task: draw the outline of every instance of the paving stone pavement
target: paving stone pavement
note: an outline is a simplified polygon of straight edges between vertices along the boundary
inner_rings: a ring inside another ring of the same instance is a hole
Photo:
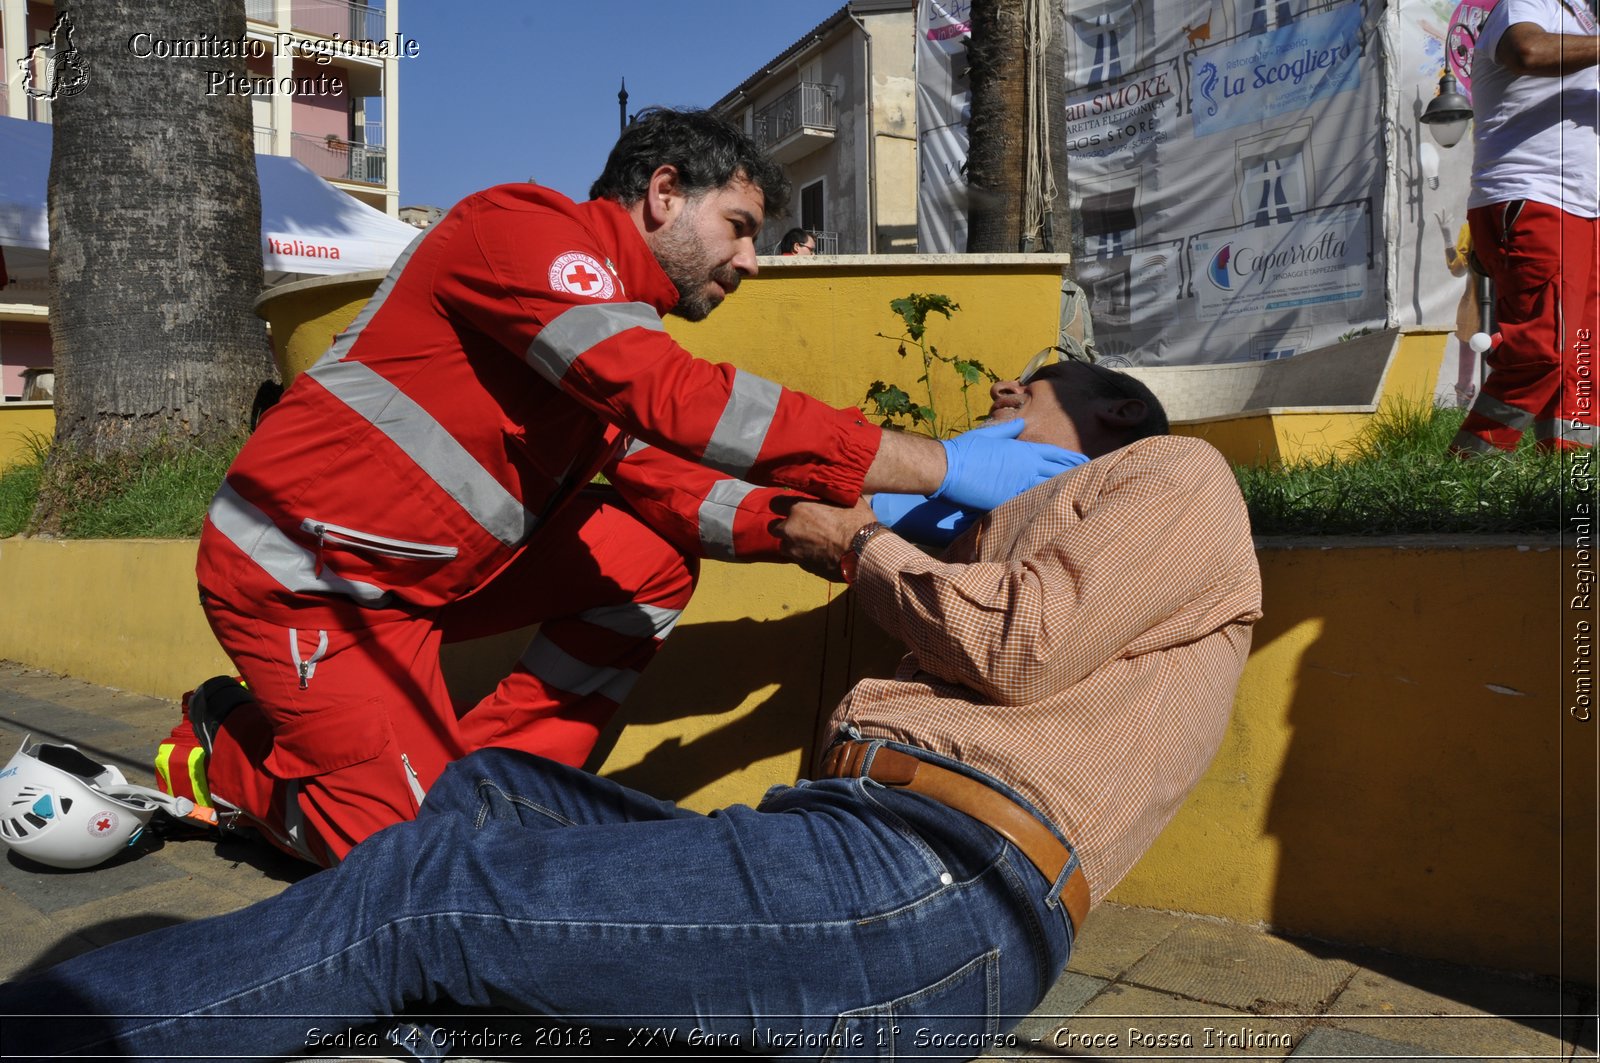
[[[985,1059],[1074,1058],[1103,1060],[1225,1058],[1267,1061],[1284,1059],[1579,1060],[1596,1058],[1596,999],[1593,988],[1285,937],[1258,928],[1189,915],[1103,904],[1089,917],[1069,968],[1035,1012],[998,1043],[949,1057],[986,1053]],[[108,865],[85,872],[55,871],[5,852],[0,861],[0,976],[9,978],[158,926],[229,911],[276,893],[308,872],[302,865],[257,842],[189,837],[147,838]],[[175,703],[103,688],[0,661],[0,762],[10,758],[23,736],[76,744],[89,756],[117,765],[134,782],[153,784],[148,757],[179,714]],[[641,1048],[637,1031],[582,1031],[538,1020],[474,1016],[439,1021],[500,1049],[494,1056],[451,1055],[464,1063],[498,1063],[515,1059],[705,1057],[706,1051],[684,1046]],[[174,976],[165,965],[152,963],[152,977]],[[319,1059],[354,1058],[324,1052]]]

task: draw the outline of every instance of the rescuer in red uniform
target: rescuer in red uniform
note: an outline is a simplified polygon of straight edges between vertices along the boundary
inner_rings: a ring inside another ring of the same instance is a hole
[[[1020,422],[942,442],[892,433],[732,366],[696,360],[663,331],[661,313],[701,320],[756,269],[754,242],[767,210],[782,210],[789,190],[783,174],[737,129],[707,113],[655,110],[627,129],[584,204],[531,184],[501,185],[465,199],[410,246],[349,329],[262,420],[213,500],[199,546],[198,579],[207,619],[249,687],[249,698],[210,682],[190,706],[200,748],[186,763],[204,770],[219,807],[239,809],[284,847],[315,863],[332,863],[374,830],[411,816],[445,764],[482,745],[512,746],[577,764],[692,592],[696,555],[740,556],[739,540],[766,542],[772,495],[741,480],[851,505],[864,490],[916,491],[982,510],[1080,460],[1063,450],[1015,441]],[[539,622],[541,633],[497,692],[458,716],[439,673],[440,642]],[[601,470],[670,543],[649,531],[628,508],[582,493]],[[675,477],[686,459],[726,474],[698,496]],[[175,740],[157,758],[163,780],[183,780],[186,750]]]

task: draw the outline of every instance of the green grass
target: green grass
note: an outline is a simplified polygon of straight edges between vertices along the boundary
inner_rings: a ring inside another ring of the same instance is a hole
[[[41,481],[42,466],[37,460],[30,460],[20,464],[7,467],[0,475],[0,538],[19,534],[26,529],[38,495]]]
[[[191,538],[199,535],[206,508],[239,448],[234,444],[220,447],[162,446],[140,455],[103,460],[78,460],[63,475],[71,487],[64,495],[60,518],[60,534],[70,538]],[[0,472],[0,537],[28,532],[33,511],[45,481],[44,446],[35,445],[31,457]]]
[[[1518,452],[1461,460],[1447,455],[1447,448],[1464,418],[1464,410],[1418,408],[1389,411],[1375,418],[1356,443],[1354,455],[1341,460],[1298,463],[1280,467],[1236,467],[1256,535],[1400,534],[1411,533],[1552,533],[1561,527],[1564,485],[1569,492],[1565,506],[1572,511],[1580,478],[1567,474],[1572,458],[1538,453],[1527,436]]]

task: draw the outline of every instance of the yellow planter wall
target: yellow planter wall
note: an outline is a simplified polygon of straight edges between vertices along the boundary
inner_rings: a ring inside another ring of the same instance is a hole
[[[1174,422],[1173,432],[1206,440],[1237,465],[1283,464],[1351,456],[1362,432],[1376,416],[1391,415],[1403,409],[1424,409],[1433,406],[1435,383],[1450,334],[1438,330],[1412,329],[1396,332],[1388,364],[1377,387],[1378,403],[1358,408],[1321,408],[1311,405],[1245,411],[1233,416]],[[1145,378],[1161,395],[1162,380]],[[1319,356],[1336,352],[1336,347],[1320,349]],[[1255,368],[1246,362],[1241,368]]]
[[[1471,548],[1471,540],[1411,540],[1403,549],[1384,543],[1261,550],[1266,618],[1258,625],[1229,736],[1212,768],[1174,823],[1113,896],[1124,902],[1256,920],[1331,939],[1361,942],[1497,967],[1554,972],[1563,941],[1571,955],[1592,957],[1593,919],[1558,919],[1563,805],[1582,791],[1580,766],[1569,764],[1563,790],[1561,742],[1588,745],[1593,780],[1594,725],[1569,718],[1561,700],[1559,574],[1576,552],[1543,547]],[[1592,825],[1586,861],[1567,859],[1569,871],[1594,868]],[[1567,883],[1576,898],[1595,894],[1576,877]]]
[[[195,579],[196,542],[191,540],[42,540],[16,537],[0,540],[0,656],[108,686],[174,699],[203,679],[232,670],[231,665],[215,641],[199,607]]]
[[[302,371],[309,368],[331,346],[333,339],[351,323],[384,276],[380,270],[360,273],[311,278],[267,289],[256,301],[257,314],[269,322],[275,358],[281,380],[286,386]]]
[[[947,294],[962,307],[949,319],[931,314],[926,338],[945,355],[976,359],[1003,378],[1014,376],[1038,350],[1057,342],[1062,258],[1051,256],[913,256],[873,256],[866,265],[840,265],[837,260],[783,260],[768,265],[704,322],[690,323],[668,316],[668,331],[689,350],[706,359],[729,362],[840,407],[860,405],[867,385],[876,379],[900,385],[917,402],[924,401],[921,358],[910,344],[906,358],[897,354],[903,323],[889,308],[890,301],[914,292]],[[944,366],[934,368],[935,404],[941,417],[961,419],[965,411],[954,373]],[[988,412],[988,386],[971,388],[968,403],[974,417]]]
[[[1560,944],[1579,957],[1594,928],[1580,910],[1557,918],[1562,844],[1570,877],[1594,870],[1592,815],[1594,724],[1571,720],[1560,703],[1558,576],[1574,552],[1458,541],[1268,546],[1260,551],[1266,606],[1223,749],[1183,811],[1112,897],[1126,903],[1264,922],[1315,936],[1515,970],[1554,972]],[[891,669],[899,653],[835,587],[786,566],[709,564],[686,616],[628,702],[628,725],[604,762],[604,774],[698,809],[758,800],[764,789],[800,775],[816,730],[854,678]],[[193,543],[0,540],[0,656],[118,687],[170,697],[227,668],[192,597]],[[446,649],[456,689],[485,691],[526,643],[526,634]],[[1568,877],[1568,897],[1594,896],[1592,881]]]
[[[0,403],[0,471],[15,462],[32,458],[34,440],[41,440],[47,444],[53,436],[55,420],[53,405],[49,403]]]
[[[708,360],[729,362],[839,406],[858,405],[868,384],[877,378],[901,385],[919,402],[925,397],[916,381],[923,369],[914,348],[904,360],[896,354],[903,323],[889,308],[889,301],[916,292],[946,294],[962,307],[950,320],[933,314],[926,337],[946,355],[978,359],[1003,377],[1016,373],[1035,352],[1055,342],[1059,325],[1060,277],[1069,258],[1058,255],[954,255],[948,256],[834,256],[824,260],[762,259],[760,272],[702,323],[667,317],[668,332],[689,350]],[[377,273],[307,280],[266,292],[257,302],[257,312],[271,322],[274,345],[285,380],[312,364],[353,318],[381,278]],[[951,371],[935,370],[936,402],[941,416],[961,416],[961,392]],[[972,391],[974,415],[988,411],[987,385]]]

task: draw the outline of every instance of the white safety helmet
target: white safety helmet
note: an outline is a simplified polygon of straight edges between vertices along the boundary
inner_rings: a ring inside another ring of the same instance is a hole
[[[68,869],[90,868],[107,860],[134,842],[159,808],[178,816],[197,818],[192,802],[129,783],[116,767],[95,762],[72,745],[33,744],[30,735],[0,773],[0,841],[37,863]]]

